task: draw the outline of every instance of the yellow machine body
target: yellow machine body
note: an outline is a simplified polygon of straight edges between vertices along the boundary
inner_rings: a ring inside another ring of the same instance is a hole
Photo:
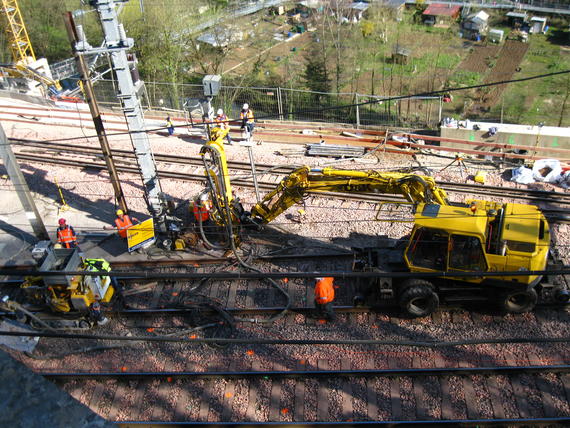
[[[477,200],[470,200],[463,206],[419,204],[416,211],[414,228],[404,254],[405,262],[411,272],[460,272],[479,271],[484,272],[507,271],[530,271],[546,269],[550,243],[549,225],[543,214],[536,206],[511,203],[501,203]],[[525,284],[532,284],[539,280],[539,276],[480,277],[461,280],[478,284],[490,279]]]

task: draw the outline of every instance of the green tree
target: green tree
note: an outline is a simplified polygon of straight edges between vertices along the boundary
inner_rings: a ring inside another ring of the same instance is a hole
[[[321,48],[318,44],[313,43],[305,55],[305,70],[303,75],[303,79],[309,89],[316,92],[330,92],[331,88],[331,80],[328,74],[324,56]]]

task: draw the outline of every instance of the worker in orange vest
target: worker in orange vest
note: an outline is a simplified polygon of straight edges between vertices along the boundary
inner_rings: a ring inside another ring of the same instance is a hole
[[[60,218],[58,222],[59,226],[57,230],[57,241],[65,248],[77,248],[77,237],[72,226],[66,224],[66,219]]]
[[[212,206],[211,202],[208,197],[208,195],[204,193],[199,196],[193,203],[193,212],[196,223],[202,222],[202,225],[209,223],[211,206]]]
[[[241,130],[246,130],[246,137],[248,140],[252,138],[255,124],[254,121],[254,116],[253,112],[249,107],[248,103],[244,103],[242,109],[240,113],[240,118],[242,121]]]
[[[334,277],[318,277],[316,279],[314,292],[315,296],[315,304],[318,316],[321,316],[330,321],[334,320],[333,302],[334,300]]]
[[[119,209],[116,211],[117,217],[115,223],[118,233],[121,238],[127,238],[127,230],[133,226],[133,221],[139,223],[139,220],[135,217],[131,217],[123,212],[123,210]],[[113,229],[113,227],[109,226],[104,226],[105,230]]]

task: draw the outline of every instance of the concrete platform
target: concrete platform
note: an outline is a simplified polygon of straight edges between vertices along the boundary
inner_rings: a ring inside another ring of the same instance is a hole
[[[60,389],[54,384],[46,380],[41,376],[36,374],[4,352],[0,350],[0,382],[4,385],[17,385],[17,388],[0,388],[0,426],[14,428],[109,428],[117,426],[105,420],[93,412],[88,408]]]

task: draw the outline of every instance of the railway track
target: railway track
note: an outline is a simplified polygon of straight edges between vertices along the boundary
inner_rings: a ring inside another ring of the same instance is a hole
[[[196,422],[221,424],[260,422],[304,423],[308,425],[325,422],[339,424],[378,421],[382,423],[405,423],[412,426],[461,424],[525,426],[543,424],[569,423],[570,419],[563,406],[569,406],[570,364],[470,367],[468,362],[459,361],[460,367],[448,367],[449,362],[435,357],[431,367],[425,367],[426,362],[417,357],[412,360],[412,367],[406,367],[396,358],[390,358],[384,368],[372,359],[365,361],[363,368],[355,368],[350,359],[330,360],[317,360],[314,367],[301,360],[290,370],[277,363],[269,370],[256,363],[232,364],[228,367],[207,366],[206,371],[175,371],[171,370],[136,372],[67,372],[41,374],[107,419],[127,427],[129,423],[145,423],[154,426],[188,425]],[[537,396],[543,399],[538,403],[534,400]]]
[[[445,182],[440,180],[438,184],[448,192],[453,193],[471,194],[514,199],[545,205],[544,211],[549,217],[559,221],[566,221],[570,218],[565,212],[570,204],[570,194],[567,193],[529,189],[507,188],[499,186],[486,186],[477,184]],[[27,161],[71,166],[77,168],[93,168],[105,171],[106,167],[99,149],[94,147],[90,148],[76,145],[32,142],[26,144],[26,150],[15,153],[18,159]],[[188,157],[164,154],[154,154],[159,174],[163,177],[181,180],[198,181],[204,181],[202,158],[198,157]],[[256,164],[258,175],[258,185],[261,190],[266,191],[274,190],[276,184],[286,175],[292,172],[298,166],[280,165]],[[399,202],[405,199],[396,195],[346,194],[331,192],[313,192],[311,193],[347,200],[365,201],[375,203],[385,201]],[[249,162],[229,161],[228,166],[235,175],[231,182],[236,186],[247,187],[253,187],[253,180],[242,174],[251,172]],[[134,153],[127,150],[114,150],[113,152],[117,168],[120,172],[139,173]],[[43,152],[47,150],[55,152],[56,156],[48,156],[28,153],[29,147],[35,147]],[[89,157],[89,160],[81,160],[81,157]]]

